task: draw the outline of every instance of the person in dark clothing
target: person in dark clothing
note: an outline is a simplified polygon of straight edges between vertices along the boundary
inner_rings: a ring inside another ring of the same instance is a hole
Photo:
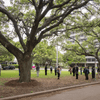
[[[47,75],[47,63],[45,66],[45,75]]]
[[[50,72],[52,73],[53,68],[54,67],[50,66]]]
[[[95,78],[95,68],[96,67],[92,66],[92,79]]]
[[[37,77],[39,76],[39,72],[40,68],[38,64],[36,62],[36,65]]]
[[[76,79],[78,79],[78,66],[76,65],[75,67]]]
[[[85,78],[87,81],[88,79],[89,70],[87,66],[84,68]]]
[[[73,68],[73,76],[75,76],[75,65]]]
[[[57,66],[55,64],[55,71],[54,69],[55,73],[55,77],[57,74]]]
[[[19,72],[19,77],[20,75],[20,66],[18,66]]]
[[[58,79],[60,79],[60,71],[61,69],[59,65],[57,69],[58,73]]]

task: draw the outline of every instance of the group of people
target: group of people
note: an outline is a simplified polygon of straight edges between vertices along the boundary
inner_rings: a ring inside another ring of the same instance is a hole
[[[73,66],[73,69],[71,66],[70,69],[69,68],[70,74],[72,74],[72,72],[74,77],[76,74],[76,79],[78,79],[78,71],[79,69],[77,65]]]
[[[75,75],[77,80],[79,75],[79,69],[80,71],[81,76],[83,72],[85,75],[85,79],[88,80],[89,79],[88,76],[90,72],[89,71],[89,67],[86,66],[83,70],[82,66],[80,66],[80,69],[78,65],[74,65],[76,66],[70,67],[69,72],[70,70],[70,74],[74,73],[73,74],[74,77]],[[60,79],[61,70],[62,70],[61,66],[58,65],[58,68],[56,65],[54,69],[55,75],[58,75],[58,79]],[[95,68],[93,65],[91,69],[92,71],[91,70],[92,74],[92,79],[96,78],[95,77]],[[39,72],[40,68],[38,64],[36,64],[37,77],[38,75],[39,77]],[[45,73],[46,76],[47,74],[47,66],[49,65],[45,64],[45,69],[44,67]],[[100,67],[98,67],[97,72],[98,72],[98,76],[100,79]],[[50,64],[50,72],[52,75],[53,68],[52,64],[51,66]]]
[[[33,65],[32,63],[32,70],[35,71],[36,69],[37,74],[37,78],[39,75],[40,67],[38,63],[37,63]],[[54,68],[56,69],[54,71],[56,76],[58,73],[58,80],[60,77],[61,71],[61,67],[59,66]],[[47,64],[45,64],[45,70],[44,68],[45,71],[45,75],[47,75]],[[51,74],[53,70],[53,66],[51,65],[50,65],[50,72]],[[19,70],[19,77],[20,75],[20,66],[18,66]]]
[[[61,70],[62,70],[61,66],[58,65],[58,68],[56,65],[54,69],[55,75],[58,75],[58,79],[60,79]],[[39,75],[39,73],[40,67],[36,62],[35,67],[37,74],[37,78]],[[45,75],[47,75],[47,71],[48,67],[47,68],[48,64],[45,64],[45,69],[44,67],[45,73]],[[51,66],[50,64],[50,72],[52,75],[53,68],[52,64]],[[33,64],[32,66],[33,71],[34,69]]]
[[[60,79],[61,70],[62,70],[61,66],[58,65],[58,68],[56,65],[54,69],[55,75],[58,75],[58,79]],[[45,75],[47,75],[47,63],[45,66]],[[51,65],[50,65],[50,72],[51,74],[53,70],[53,66]]]
[[[78,74],[79,70],[79,69],[78,65],[76,65],[72,67],[71,66],[69,70],[71,75],[73,72],[73,76],[77,75],[76,76],[76,79],[78,79],[79,72]],[[89,65],[87,68],[87,66],[83,69],[81,65],[80,68],[80,74],[82,75],[83,72],[85,75],[85,80],[88,80],[89,79],[88,76],[90,72],[89,71]],[[96,78],[95,77],[95,67],[93,65],[91,69],[92,71],[91,70],[92,75],[92,79]],[[100,78],[100,67],[98,67],[97,70],[98,74],[98,78]]]
[[[85,79],[88,80],[89,79],[88,76],[89,72],[90,74],[89,69],[90,68],[86,66],[83,70],[82,66],[80,66],[80,68],[79,67],[78,65],[74,65],[73,67],[71,66],[69,70],[71,75],[73,72],[73,76],[76,76],[76,79],[78,79],[79,73],[79,69],[80,69],[80,72],[81,76],[83,72],[85,75]],[[58,79],[60,79],[61,70],[62,70],[61,66],[58,65],[58,68],[55,64],[54,73],[55,71],[55,75],[58,75]],[[39,75],[40,68],[39,63],[38,65],[36,62],[35,67],[37,74],[37,78]],[[91,69],[92,71],[91,70],[92,74],[92,79],[96,78],[95,77],[95,68],[93,65]],[[97,70],[98,74],[98,78],[100,78],[100,68],[99,66]],[[49,65],[45,64],[45,69],[44,67],[45,72],[45,75],[47,75],[47,66]],[[52,75],[53,68],[52,64],[51,66],[50,64],[50,72]],[[19,77],[20,75],[20,67],[19,69]],[[33,66],[32,67],[33,69]]]

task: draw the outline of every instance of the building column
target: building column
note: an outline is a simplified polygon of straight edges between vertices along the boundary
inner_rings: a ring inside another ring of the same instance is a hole
[[[97,63],[95,63],[95,69],[97,67]]]
[[[96,71],[97,63],[95,61],[95,81],[96,79]]]

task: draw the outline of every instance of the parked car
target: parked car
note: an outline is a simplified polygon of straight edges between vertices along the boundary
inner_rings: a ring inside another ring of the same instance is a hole
[[[12,66],[11,65],[3,67],[3,70],[11,69],[15,69],[15,66]]]

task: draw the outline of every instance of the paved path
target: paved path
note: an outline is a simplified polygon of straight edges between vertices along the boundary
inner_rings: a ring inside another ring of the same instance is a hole
[[[58,94],[47,97],[36,98],[30,99],[32,100],[100,100],[100,85],[90,85],[92,86],[88,86],[81,88],[77,89],[69,90],[66,91],[61,93],[62,94]]]

